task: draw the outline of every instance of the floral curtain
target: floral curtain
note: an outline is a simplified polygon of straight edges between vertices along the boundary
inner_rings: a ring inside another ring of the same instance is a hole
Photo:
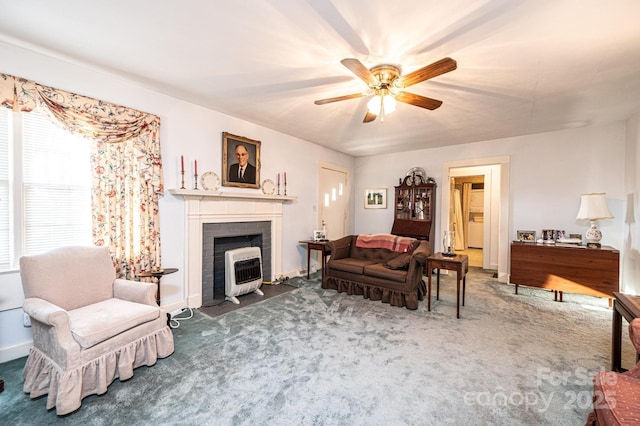
[[[27,113],[39,107],[57,124],[75,134],[94,140],[91,158],[94,183],[92,193],[93,227],[94,244],[108,246],[115,261],[119,277],[133,279],[139,272],[160,267],[160,247],[158,197],[164,192],[163,183],[159,135],[160,118],[154,115],[45,86],[32,81],[0,73],[0,106]]]

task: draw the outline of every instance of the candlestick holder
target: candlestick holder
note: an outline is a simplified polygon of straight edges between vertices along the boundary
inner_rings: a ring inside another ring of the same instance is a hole
[[[284,186],[284,196],[288,195],[287,194],[287,185],[285,181]]]
[[[277,187],[277,194],[279,197],[280,193],[280,185],[278,182]]]
[[[181,171],[181,188],[179,189],[185,189],[184,178],[185,171]]]
[[[198,173],[194,174],[194,189],[197,190],[198,188],[198,174],[196,174]]]

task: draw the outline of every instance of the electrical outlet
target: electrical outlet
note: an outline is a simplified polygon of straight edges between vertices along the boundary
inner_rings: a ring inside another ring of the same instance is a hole
[[[31,321],[30,316],[26,313],[23,312],[23,323],[24,327],[31,327]]]

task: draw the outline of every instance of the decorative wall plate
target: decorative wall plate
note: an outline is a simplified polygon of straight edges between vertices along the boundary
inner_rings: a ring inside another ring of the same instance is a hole
[[[201,179],[203,190],[216,191],[220,188],[220,180],[218,175],[215,172],[209,171],[203,174]]]
[[[266,195],[273,195],[275,192],[276,187],[275,186],[274,182],[270,179],[266,179],[262,182],[261,189],[262,187],[262,192]]]

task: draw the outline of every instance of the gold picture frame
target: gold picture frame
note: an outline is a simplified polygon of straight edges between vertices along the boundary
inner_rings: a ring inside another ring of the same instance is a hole
[[[387,188],[372,188],[370,189],[365,189],[364,200],[364,209],[387,209]]]
[[[261,142],[242,136],[237,136],[223,131],[222,136],[223,141],[222,146],[222,185],[230,187],[255,188],[260,189],[260,167],[261,169],[260,156]],[[246,161],[244,170],[239,171],[240,166],[243,161]]]

